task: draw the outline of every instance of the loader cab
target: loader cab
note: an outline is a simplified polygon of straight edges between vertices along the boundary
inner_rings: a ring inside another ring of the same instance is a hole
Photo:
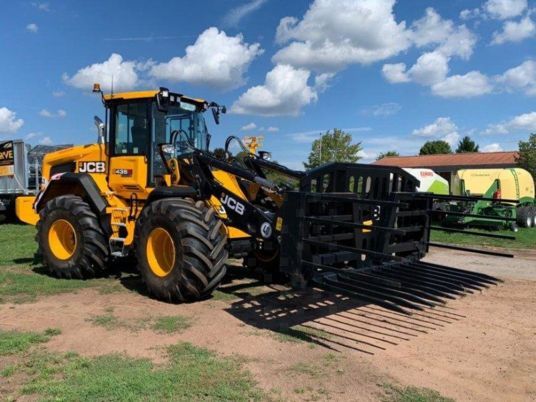
[[[161,154],[161,144],[169,144],[173,149],[173,157],[178,158],[192,151],[194,147],[201,150],[208,150],[210,138],[203,113],[210,108],[207,102],[201,99],[188,98],[180,94],[172,93],[165,89],[157,91],[131,92],[102,96],[107,110],[108,128],[107,152],[109,161],[108,180],[111,188],[117,191],[135,193],[142,198],[148,187],[158,186],[168,171]],[[174,137],[172,133],[181,133]]]

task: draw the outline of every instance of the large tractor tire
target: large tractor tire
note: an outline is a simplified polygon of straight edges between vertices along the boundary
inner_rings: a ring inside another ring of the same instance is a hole
[[[517,220],[518,224],[522,227],[529,228],[533,225],[533,220],[531,216],[531,212],[529,207],[521,207],[517,209]]]
[[[217,217],[213,208],[207,207],[203,201],[195,202],[191,199],[171,198],[153,202],[144,208],[137,222],[135,240],[138,269],[150,295],[163,301],[174,302],[196,301],[208,297],[220,283],[226,273],[226,262],[228,255],[226,247],[227,236],[223,223]]]
[[[534,228],[536,228],[536,206],[530,206],[529,209],[529,214],[532,220],[532,225],[530,225]]]
[[[92,211],[87,203],[77,196],[67,195],[51,199],[40,212],[40,219],[37,226],[37,240],[41,257],[44,265],[52,275],[62,278],[84,279],[102,275],[105,271],[109,255],[109,250],[106,237],[100,226],[97,215]]]

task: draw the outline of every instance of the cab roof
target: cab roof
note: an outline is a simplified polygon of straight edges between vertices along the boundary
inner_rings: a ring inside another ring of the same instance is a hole
[[[103,96],[105,101],[117,100],[126,99],[146,99],[155,97],[160,91],[158,90],[147,90],[145,91],[134,91],[117,93],[111,94],[107,94]],[[198,98],[192,98],[181,94],[173,93],[171,94],[178,96],[182,100],[194,103],[200,106],[207,103],[204,99]]]

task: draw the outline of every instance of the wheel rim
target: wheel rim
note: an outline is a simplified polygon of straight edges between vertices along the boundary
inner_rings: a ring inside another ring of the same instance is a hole
[[[55,257],[60,260],[69,260],[74,254],[77,247],[77,236],[74,228],[71,223],[64,219],[59,219],[51,225],[48,235],[50,249]]]
[[[148,263],[151,270],[156,276],[163,277],[167,276],[172,270],[175,264],[175,246],[172,238],[168,231],[162,228],[154,228],[149,235],[147,243],[146,251]]]

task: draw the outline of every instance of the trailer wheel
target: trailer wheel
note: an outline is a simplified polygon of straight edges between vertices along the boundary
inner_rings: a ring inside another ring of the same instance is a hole
[[[99,224],[97,216],[90,208],[88,204],[79,197],[70,195],[66,195],[51,199],[40,212],[40,219],[37,226],[37,240],[39,247],[38,253],[42,256],[43,264],[53,276],[63,278],[84,279],[102,275],[105,271],[109,253],[106,237]]]
[[[208,297],[220,283],[226,273],[226,261],[228,254],[226,247],[227,236],[222,221],[217,217],[213,208],[207,207],[203,201],[195,202],[191,199],[171,198],[155,201],[144,208],[137,222],[135,240],[138,269],[150,295],[160,300],[173,302],[195,301]]]
[[[536,206],[530,206],[532,207],[527,207],[529,208],[529,212],[532,219],[532,227],[536,228]]]
[[[529,207],[521,207],[517,209],[517,220],[520,226],[523,227],[529,228],[533,225],[533,220],[531,216],[530,209]]]

